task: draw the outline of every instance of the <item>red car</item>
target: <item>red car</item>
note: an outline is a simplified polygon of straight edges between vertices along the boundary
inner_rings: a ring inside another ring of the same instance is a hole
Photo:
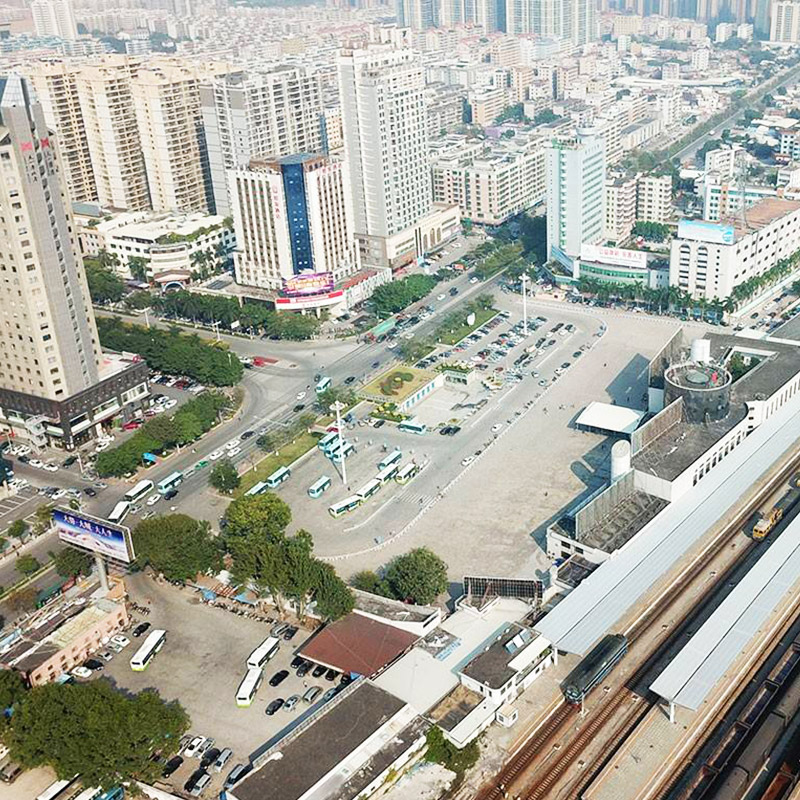
[[[134,421],[130,421],[130,422],[123,424],[123,430],[129,431],[138,429],[142,423]]]

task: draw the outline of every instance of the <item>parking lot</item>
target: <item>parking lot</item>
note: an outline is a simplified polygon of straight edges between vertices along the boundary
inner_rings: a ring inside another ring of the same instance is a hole
[[[165,700],[179,700],[191,718],[190,735],[212,737],[214,749],[232,748],[233,753],[228,763],[203,792],[203,797],[217,797],[226,774],[238,763],[246,763],[253,753],[313,712],[322,703],[322,696],[313,706],[301,701],[291,712],[282,708],[269,717],[265,712],[269,703],[278,698],[288,699],[295,694],[303,695],[311,686],[318,685],[325,691],[339,685],[323,676],[313,677],[312,672],[300,678],[290,666],[296,651],[310,634],[300,629],[290,643],[282,641],[278,653],[265,665],[263,681],[250,707],[236,707],[236,692],[247,670],[246,661],[251,652],[270,635],[270,625],[202,603],[200,594],[187,589],[181,590],[169,584],[157,583],[141,573],[126,577],[132,600],[151,609],[147,617],[137,616],[151,624],[151,629],[161,628],[167,631],[167,642],[142,673],[132,671],[128,662],[145,638],[131,638],[131,644],[109,662],[101,674],[118,686],[133,691],[154,687]],[[167,781],[180,790],[199,765],[199,758],[184,757],[184,762]],[[290,673],[278,687],[270,687],[269,679],[283,669]]]

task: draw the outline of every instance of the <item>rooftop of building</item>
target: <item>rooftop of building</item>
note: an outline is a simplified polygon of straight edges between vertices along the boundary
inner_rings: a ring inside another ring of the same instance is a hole
[[[485,700],[482,695],[471,690],[460,683],[434,707],[430,711],[428,715],[431,720],[445,731],[451,731]]]
[[[732,384],[729,413],[722,419],[699,424],[690,423],[684,419],[671,427],[644,448],[633,455],[632,464],[636,469],[656,475],[667,480],[673,480],[698,459],[721,438],[747,417],[747,402],[767,400],[800,370],[800,347],[768,338],[758,340],[727,334],[709,334],[705,337],[711,340],[711,358],[718,362],[725,362],[735,350],[759,358],[758,364]]]
[[[396,622],[423,622],[436,614],[438,610],[432,607],[407,604],[400,601],[363,591],[354,588],[355,604],[355,609]]]
[[[528,629],[514,623],[501,632],[485,650],[470,661],[462,670],[463,674],[493,689],[498,689],[504,686],[517,672],[509,665],[522,649],[534,639],[535,635]]]
[[[746,224],[742,222],[741,214],[733,215],[721,220],[721,224],[727,224],[733,226],[736,239],[755,232],[792,213],[800,210],[800,202],[774,197],[767,197],[747,209],[746,216]]]
[[[137,364],[144,363],[141,357],[135,354],[125,353],[115,353],[103,351],[101,355],[101,359],[98,368],[100,380],[105,380],[126,370]]]
[[[366,680],[362,680],[320,710],[308,726],[297,729],[264,754],[265,763],[244,778],[231,792],[237,800],[296,800],[324,779],[369,738],[404,708],[405,703]]]
[[[225,219],[223,216],[198,213],[186,214],[167,214],[151,212],[124,212],[113,214],[110,219],[105,219],[89,229],[106,235],[155,243],[160,237],[171,234],[182,236],[189,236],[204,228],[222,227]],[[94,208],[90,205],[81,211],[79,207],[73,207],[76,213],[83,213],[94,218]]]
[[[575,588],[595,569],[600,565],[589,561],[579,554],[573,554],[557,568],[556,579],[559,583],[570,588]]]

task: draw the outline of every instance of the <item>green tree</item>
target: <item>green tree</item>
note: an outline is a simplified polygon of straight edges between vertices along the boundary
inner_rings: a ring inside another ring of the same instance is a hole
[[[352,576],[351,583],[354,588],[374,594],[390,597],[392,596],[391,590],[385,581],[375,572],[371,570],[363,570]]]
[[[558,115],[555,114],[552,109],[548,108],[538,112],[534,117],[534,123],[537,125],[549,124],[559,119]]]
[[[317,561],[318,573],[315,586],[315,590],[316,611],[325,618],[335,620],[351,612],[355,604],[355,599],[351,591],[336,573],[331,564]]]
[[[155,781],[163,767],[151,757],[158,750],[164,758],[176,753],[181,735],[189,728],[189,717],[177,702],[165,703],[155,691],[147,690],[135,695],[119,692],[106,681],[92,681],[81,684],[50,684],[33,688],[20,703],[13,716],[10,730],[6,738],[14,760],[27,769],[49,764],[61,779],[79,774],[86,786],[96,785],[107,789],[130,780]]]
[[[144,290],[141,290],[130,293],[125,299],[125,304],[127,308],[140,310],[152,307],[154,300],[154,296],[148,291]]]
[[[26,554],[19,556],[15,562],[15,569],[26,578],[38,571],[41,567],[40,562],[33,556],[29,554]]]
[[[71,578],[81,575],[86,575],[90,573],[92,561],[88,554],[69,547],[67,547],[55,554],[54,561],[56,572],[63,577]]]
[[[277,541],[282,537],[292,518],[291,511],[288,505],[274,493],[268,492],[258,495],[241,497],[231,502],[226,511],[224,528],[226,539],[229,543],[232,538],[253,536],[269,541]]]
[[[416,548],[408,553],[397,557],[390,562],[386,571],[386,581],[396,599],[409,600],[424,605],[433,602],[438,596],[446,591],[448,586],[447,575],[447,565],[437,555],[427,548]]]
[[[36,606],[38,592],[34,587],[29,585],[15,591],[6,598],[3,599],[7,607],[14,615],[33,610]]]
[[[419,360],[428,354],[435,346],[435,342],[430,338],[425,337],[421,339],[402,339],[397,350],[402,359],[407,362],[412,363]]]
[[[380,318],[385,318],[404,309],[410,305],[426,296],[435,286],[437,282],[437,278],[428,275],[416,274],[377,287],[373,293],[370,302],[376,313]]]
[[[21,540],[28,532],[28,525],[26,521],[22,519],[17,519],[11,524],[7,530],[8,536]]]
[[[0,710],[6,710],[15,706],[23,700],[26,694],[26,686],[20,674],[12,670],[2,669],[0,672]],[[0,725],[8,720],[4,714],[0,713]]]
[[[211,486],[224,493],[230,494],[239,487],[241,480],[236,468],[230,460],[226,458],[219,461],[215,464],[209,476],[209,482]]]
[[[88,257],[84,259],[84,264],[90,295],[93,302],[103,304],[117,302],[123,297],[125,290],[125,285],[121,278],[110,267],[108,263],[104,264],[99,255],[97,258]]]
[[[148,267],[149,263],[148,259],[138,256],[129,256],[127,265],[131,275],[134,280],[142,282],[148,282]]]
[[[663,242],[670,236],[670,228],[667,224],[647,221],[637,221],[633,228],[633,234],[637,236],[642,236],[645,240],[655,242]]]
[[[438,726],[434,725],[427,731],[426,738],[427,747],[425,757],[427,761],[440,764],[460,776],[477,762],[480,755],[480,749],[477,738],[463,748],[458,748],[444,736],[443,732]]]
[[[222,565],[219,540],[214,537],[207,522],[196,520],[184,514],[174,514],[141,521],[133,530],[132,535],[137,564],[142,567],[150,566],[169,580],[186,581],[201,573],[218,570]]]

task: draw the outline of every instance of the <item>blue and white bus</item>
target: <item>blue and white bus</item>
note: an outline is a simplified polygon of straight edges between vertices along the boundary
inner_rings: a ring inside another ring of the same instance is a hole
[[[175,471],[157,484],[157,489],[160,494],[165,494],[179,485],[183,479],[183,474],[179,471]]]
[[[332,383],[332,379],[328,377],[324,377],[316,384],[315,389],[316,394],[321,394],[331,387]]]
[[[265,481],[261,481],[257,483],[246,492],[246,496],[251,496],[258,495],[266,491],[269,487]]]
[[[419,467],[414,461],[401,467],[395,476],[396,482],[400,484],[406,484],[418,474],[419,470]]]
[[[133,671],[144,671],[152,659],[160,650],[163,646],[166,640],[166,630],[156,629],[149,634],[142,645],[130,660],[130,666]]]
[[[333,518],[337,518],[359,507],[362,501],[360,497],[356,496],[352,496],[329,507],[329,512]]]
[[[356,452],[353,444],[345,442],[343,447],[337,450],[330,455],[333,462],[340,463],[351,455]]]
[[[427,426],[423,423],[418,422],[415,418],[400,422],[398,426],[399,430],[419,434],[425,434],[427,431]]]
[[[281,467],[266,479],[266,483],[269,488],[275,488],[285,481],[288,480],[291,475],[291,471],[286,467]]]
[[[331,485],[331,479],[327,476],[323,475],[309,488],[307,493],[310,497],[315,499],[321,496]]]
[[[263,680],[263,669],[250,667],[248,670],[237,691],[236,698],[236,703],[237,707],[249,707],[252,703],[254,697]]]
[[[360,498],[362,502],[368,499],[380,490],[382,483],[377,479],[372,479],[359,490],[357,491],[356,495]]]
[[[380,470],[375,479],[381,483],[381,485],[385,485],[389,481],[398,473],[399,467],[398,463],[393,463]]]
[[[378,465],[378,469],[381,470],[385,469],[387,467],[397,463],[402,459],[402,453],[399,449],[395,449],[384,458]]]
[[[321,438],[318,443],[317,447],[325,453],[338,443],[340,436],[339,432],[331,431]]]

